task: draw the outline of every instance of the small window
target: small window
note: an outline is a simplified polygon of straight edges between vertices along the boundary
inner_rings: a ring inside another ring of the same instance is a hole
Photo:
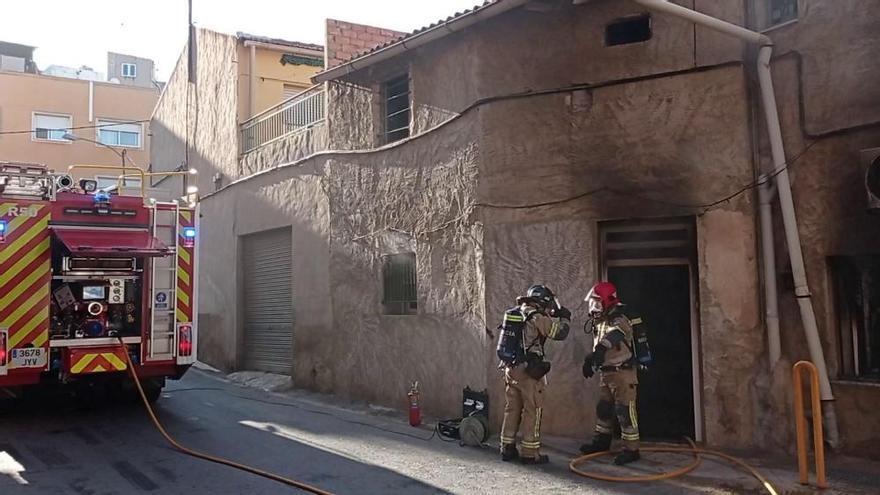
[[[66,142],[70,142],[63,138],[64,134],[69,132],[72,125],[72,117],[64,115],[43,114],[35,113],[33,116],[33,139],[40,140]]]
[[[835,306],[837,310],[838,332],[840,344],[841,378],[880,381],[880,256],[855,256],[831,258],[831,268],[835,289]]]
[[[388,143],[394,142],[408,137],[410,133],[410,102],[409,79],[408,75],[406,75],[386,82],[383,87],[385,122],[385,142]]]
[[[782,24],[798,20],[798,0],[752,0],[755,18],[755,27],[760,30],[766,30]]]
[[[606,46],[613,46],[643,42],[651,39],[652,35],[651,26],[651,17],[647,14],[625,18],[616,20],[606,26],[605,33],[605,40]]]
[[[98,119],[97,140],[102,144],[121,147],[141,148],[141,140],[142,128],[141,124],[119,123]]]
[[[383,266],[383,302],[385,314],[394,315],[405,315],[416,314],[418,308],[417,297],[416,253],[403,253],[385,256]]]
[[[121,64],[122,70],[122,76],[129,78],[137,78],[137,69],[136,64],[126,63]]]

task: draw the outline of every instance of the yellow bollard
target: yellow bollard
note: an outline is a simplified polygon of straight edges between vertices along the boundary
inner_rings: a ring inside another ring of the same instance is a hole
[[[793,366],[794,410],[796,423],[798,460],[800,479],[800,484],[808,485],[808,466],[806,420],[804,412],[803,393],[801,372],[804,368],[808,370],[810,378],[810,390],[813,421],[813,430],[817,484],[818,488],[827,488],[825,469],[824,444],[818,373],[816,366],[808,361],[799,361]]]

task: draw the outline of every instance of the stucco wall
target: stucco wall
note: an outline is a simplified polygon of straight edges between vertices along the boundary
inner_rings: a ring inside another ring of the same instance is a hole
[[[86,141],[58,141],[36,140],[28,130],[33,129],[33,113],[55,114],[69,116],[73,135],[94,141],[99,139],[97,129],[88,127],[99,125],[98,120],[125,122],[148,120],[159,95],[156,89],[132,87],[67,78],[0,71],[0,132],[23,131],[18,133],[0,134],[0,160],[42,163],[59,172],[66,171],[68,166],[75,164],[121,165],[120,154],[123,148],[110,148]],[[140,166],[146,167],[150,160],[150,138],[147,124],[143,122],[140,148],[124,148],[130,160]],[[79,177],[109,174],[105,171],[85,170],[77,173]],[[89,99],[90,85],[93,89],[92,121],[89,120]]]
[[[758,292],[753,213],[749,194],[704,215],[700,209],[664,206],[663,201],[685,204],[703,204],[728,194],[734,186],[752,181],[744,71],[738,65],[711,71],[606,87],[583,94],[569,93],[514,100],[481,108],[483,138],[480,180],[480,201],[494,206],[480,210],[487,227],[487,305],[490,315],[500,314],[529,283],[545,282],[558,291],[563,302],[575,309],[597,277],[595,222],[600,220],[688,215],[698,215],[700,306],[704,397],[707,439],[712,444],[746,446],[753,442],[755,411],[748,406],[731,408],[723,401],[752,395],[747,379],[729,373],[722,363],[730,353],[755,346],[749,335],[760,335],[760,320],[755,310]],[[580,379],[580,366],[588,344],[577,330],[571,341],[559,345],[547,397],[545,423],[548,433],[586,435],[593,421],[595,383]],[[497,206],[522,206],[580,196],[584,197],[557,206],[511,209]],[[753,352],[737,362],[745,373],[758,359]],[[575,329],[583,325],[583,311],[576,311]],[[500,383],[494,388],[496,401],[502,399]]]
[[[236,41],[234,37],[199,28],[197,36],[197,58],[196,81],[194,85],[188,82],[187,49],[183,52],[158,102],[151,121],[151,131],[153,135],[151,150],[154,171],[174,170],[186,161],[188,168],[197,168],[199,174],[194,180],[202,193],[214,191],[213,177],[216,173],[222,174],[224,184],[238,177],[238,132],[236,116],[236,88],[237,80]]]
[[[323,122],[310,127],[263,146],[256,150],[240,156],[240,168],[242,176],[247,176],[272,167],[299,160],[320,151],[327,150],[327,127]]]
[[[837,381],[846,378],[841,374],[837,315],[838,311],[828,258],[834,256],[880,254],[880,221],[868,212],[859,150],[880,146],[880,94],[874,81],[880,76],[876,55],[880,42],[875,26],[880,22],[880,13],[867,2],[845,0],[833,3],[808,0],[802,2],[799,21],[771,32],[780,56],[773,64],[773,73],[792,185],[809,284],[833,390],[837,399],[836,408],[844,451],[877,458],[874,447],[880,426],[867,411],[880,409],[880,387],[871,384]],[[783,357],[786,364],[809,358],[798,308],[791,285],[791,275],[779,211],[775,208],[777,259],[779,278]],[[763,167],[769,167],[770,156],[764,124],[759,121],[760,157]],[[773,380],[783,383],[786,400],[790,389],[790,368],[781,367]],[[778,421],[785,421],[786,404],[776,401],[770,413]]]
[[[203,324],[200,358],[225,369],[234,369],[237,357],[234,342],[241,340],[235,314],[242,303],[236,290],[237,240],[241,235],[289,225],[293,225],[295,338],[293,375],[296,385],[401,407],[411,381],[419,380],[427,412],[453,416],[459,408],[462,387],[486,388],[484,350],[486,346],[483,309],[482,230],[468,218],[476,184],[475,174],[478,156],[476,119],[454,122],[436,134],[373,153],[331,153],[310,158],[297,165],[267,171],[203,199],[202,244],[212,248],[202,259],[201,317]],[[382,314],[381,256],[410,250],[417,254],[419,312],[415,316],[391,316]]]

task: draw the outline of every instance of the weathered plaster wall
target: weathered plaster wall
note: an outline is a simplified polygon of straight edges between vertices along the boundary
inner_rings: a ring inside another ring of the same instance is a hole
[[[480,109],[483,131],[479,201],[495,206],[482,209],[480,218],[486,223],[487,308],[490,316],[500,314],[528,284],[544,281],[560,293],[561,299],[579,313],[571,341],[556,346],[558,354],[547,395],[545,422],[548,433],[587,435],[593,420],[595,383],[580,379],[580,364],[588,346],[578,329],[583,323],[582,299],[597,277],[595,222],[600,220],[701,214],[701,209],[672,207],[662,203],[703,204],[724,196],[740,184],[750,183],[752,176],[744,70],[733,66],[710,71],[607,87],[588,92],[567,93],[508,101]],[[739,401],[754,396],[747,376],[757,363],[754,338],[762,333],[756,308],[759,304],[752,199],[748,194],[698,217],[702,357],[704,399],[706,438],[712,445],[747,446],[756,441],[756,411],[747,406],[730,407],[729,401]],[[579,199],[546,208],[498,208],[563,200],[581,195]],[[730,374],[724,362],[735,354],[740,375]],[[492,399],[501,400],[501,385],[496,380]]]
[[[483,309],[482,229],[470,219],[476,184],[476,164],[478,157],[476,118],[452,123],[436,133],[381,151],[365,153],[332,153],[311,157],[300,164],[268,171],[234,185],[203,200],[203,245],[212,245],[212,255],[203,257],[202,320],[217,326],[203,341],[204,359],[229,369],[236,363],[234,341],[240,341],[233,309],[241,307],[234,276],[237,261],[236,244],[238,236],[287,225],[293,225],[295,338],[293,376],[297,385],[402,408],[411,381],[419,380],[427,414],[454,415],[460,408],[460,390],[465,386],[486,388],[484,353],[486,345]],[[382,308],[381,256],[413,250],[417,256],[419,313],[411,316],[384,316]]]
[[[151,141],[151,155],[154,171],[173,170],[188,161],[187,168],[197,168],[199,174],[194,180],[202,193],[215,190],[212,178],[215,173],[223,174],[225,184],[238,176],[238,132],[236,116],[236,87],[237,75],[236,42],[234,37],[199,28],[197,36],[197,75],[195,84],[188,83],[187,48],[178,60],[177,65],[156,106],[150,126],[153,137]]]
[[[323,123],[319,123],[308,128],[287,136],[240,157],[240,168],[242,176],[248,176],[263,170],[283,164],[293,162],[327,149],[327,126]]]
[[[202,202],[201,242],[203,247],[210,246],[210,250],[203,253],[201,264],[200,314],[201,322],[200,358],[213,365],[228,370],[237,369],[242,357],[238,351],[242,346],[241,322],[242,310],[239,249],[240,236],[285,227],[292,229],[293,268],[292,273],[293,308],[296,333],[293,352],[305,359],[297,361],[291,373],[296,377],[308,376],[309,369],[301,367],[313,354],[310,349],[312,340],[325,338],[332,334],[329,281],[329,203],[324,189],[326,170],[319,160],[299,166],[290,167],[259,175],[207,197]]]
[[[845,0],[833,3],[808,0],[803,3],[798,22],[771,32],[780,57],[774,62],[773,73],[798,220],[810,290],[834,392],[844,451],[859,455],[878,457],[873,447],[880,427],[866,411],[880,409],[880,388],[873,385],[841,382],[837,311],[828,259],[832,256],[880,254],[880,222],[866,211],[863,170],[860,165],[858,150],[880,146],[880,94],[874,81],[880,76],[880,66],[875,62],[880,39],[874,27],[880,22],[880,12],[867,2]],[[797,304],[791,286],[791,275],[779,211],[775,208],[777,257],[781,294],[780,304],[783,356],[788,367],[779,367],[772,380],[783,384],[784,400],[788,402],[790,386],[790,363],[809,357]],[[774,400],[769,415],[776,423],[786,424],[788,405],[781,400]],[[765,126],[759,121],[760,155],[762,166],[771,168]],[[792,427],[787,426],[785,435],[776,440],[780,446],[791,446]]]

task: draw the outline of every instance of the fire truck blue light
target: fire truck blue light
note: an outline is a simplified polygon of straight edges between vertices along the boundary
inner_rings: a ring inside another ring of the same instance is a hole
[[[5,233],[7,228],[7,222],[4,220],[0,220],[0,233]]]
[[[184,237],[189,238],[191,239],[196,237],[196,229],[193,227],[187,227],[183,229],[183,233]]]

